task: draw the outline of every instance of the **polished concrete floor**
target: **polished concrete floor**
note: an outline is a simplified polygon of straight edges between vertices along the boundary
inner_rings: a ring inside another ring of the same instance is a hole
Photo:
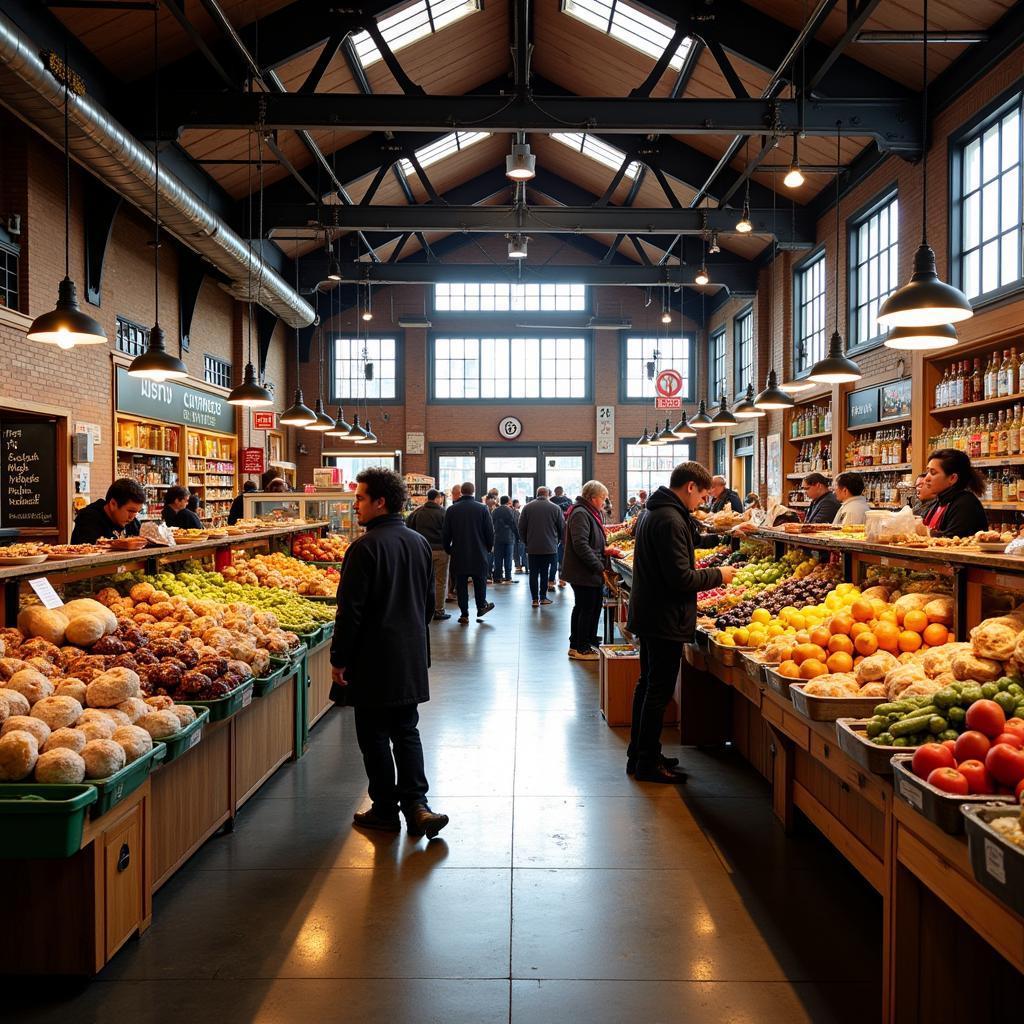
[[[40,1021],[308,1024],[323,1022],[477,1024],[520,1022],[779,1024],[874,1021],[880,1005],[881,906],[878,897],[809,825],[785,838],[771,815],[766,784],[728,750],[675,749],[692,776],[685,788],[637,784],[624,775],[624,732],[607,728],[597,708],[597,666],[566,659],[571,589],[556,593],[551,606],[532,610],[524,576],[520,585],[495,588],[496,609],[482,623],[433,625],[432,701],[421,710],[432,805],[453,819],[435,842],[353,831],[350,815],[368,804],[349,711],[332,710],[313,731],[306,757],[282,769],[243,810],[233,833],[215,837],[156,895],[152,929],[122,950],[96,981],[70,990],[49,985],[5,986],[5,1020]]]

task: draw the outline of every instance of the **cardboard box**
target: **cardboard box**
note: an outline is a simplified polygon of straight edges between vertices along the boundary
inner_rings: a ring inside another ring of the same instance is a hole
[[[639,650],[633,655],[618,655],[609,653],[609,647],[602,645],[599,649],[599,699],[601,712],[610,727],[630,726],[632,718],[632,705],[635,688],[639,677]],[[679,720],[679,705],[674,697],[665,708],[664,725],[676,724]],[[676,693],[679,684],[677,678]]]

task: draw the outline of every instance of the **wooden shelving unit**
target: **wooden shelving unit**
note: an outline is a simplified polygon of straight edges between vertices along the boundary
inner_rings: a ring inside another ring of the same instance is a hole
[[[855,472],[861,474],[894,473],[900,473],[909,471],[912,468],[910,463],[899,463],[901,464],[872,466],[850,466],[844,467],[843,472]]]
[[[205,522],[226,517],[236,492],[237,470],[237,439],[233,436],[206,431],[188,429],[187,446],[187,464],[188,486],[199,494],[202,507],[201,517]]]

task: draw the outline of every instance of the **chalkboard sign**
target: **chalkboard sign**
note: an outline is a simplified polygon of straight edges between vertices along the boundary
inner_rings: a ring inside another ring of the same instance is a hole
[[[877,387],[847,393],[847,427],[856,427],[879,422],[879,388]]]
[[[0,423],[0,526],[20,528],[56,528],[58,524],[57,479],[57,423],[38,421],[22,422],[4,419]]]

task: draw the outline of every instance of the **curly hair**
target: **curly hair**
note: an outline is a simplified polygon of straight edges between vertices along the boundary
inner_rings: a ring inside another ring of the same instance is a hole
[[[407,489],[402,477],[393,470],[383,467],[372,467],[360,472],[356,478],[356,482],[365,484],[368,496],[374,501],[383,498],[387,512],[392,514],[401,513],[407,499]]]

